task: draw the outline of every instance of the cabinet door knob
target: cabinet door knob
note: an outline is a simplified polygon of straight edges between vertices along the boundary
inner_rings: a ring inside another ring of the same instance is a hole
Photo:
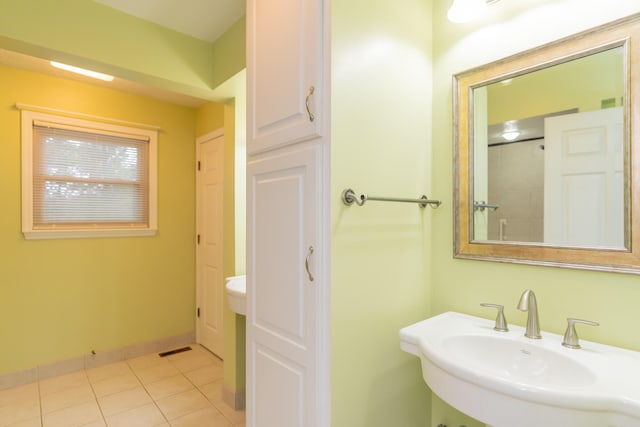
[[[309,246],[307,254],[305,261],[305,268],[310,282],[314,282],[314,277],[311,272],[310,269],[310,258],[314,251],[314,247],[313,246]]]
[[[309,90],[306,97],[305,102],[306,110],[308,114],[309,118],[310,121],[313,122],[315,118],[314,114],[311,112],[310,105],[310,101],[315,89],[314,86],[310,86]]]

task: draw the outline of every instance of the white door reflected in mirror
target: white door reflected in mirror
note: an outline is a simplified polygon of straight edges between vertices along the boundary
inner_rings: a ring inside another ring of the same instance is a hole
[[[544,242],[558,245],[621,248],[625,247],[624,230],[624,198],[623,124],[624,118],[622,107],[618,107],[547,118],[545,122],[544,176]]]

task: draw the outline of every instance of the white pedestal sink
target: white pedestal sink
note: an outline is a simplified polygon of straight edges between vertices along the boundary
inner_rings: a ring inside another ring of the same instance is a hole
[[[400,330],[401,349],[420,358],[423,378],[432,391],[447,403],[470,416],[495,427],[640,427],[640,353],[582,340],[582,349],[571,349],[561,346],[562,336],[545,332],[542,339],[534,340],[524,337],[524,328],[509,325],[510,332],[493,331],[494,321],[453,312],[449,312],[425,320]]]
[[[225,291],[229,307],[233,311],[238,314],[246,315],[246,275],[240,276],[232,276],[226,278]]]

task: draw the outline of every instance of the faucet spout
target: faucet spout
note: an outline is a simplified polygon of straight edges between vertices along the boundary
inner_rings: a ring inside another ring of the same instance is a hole
[[[526,327],[525,336],[532,339],[540,339],[541,337],[540,333],[539,320],[537,305],[537,301],[534,292],[530,289],[526,289],[523,293],[517,306],[520,311],[528,312],[528,315]]]

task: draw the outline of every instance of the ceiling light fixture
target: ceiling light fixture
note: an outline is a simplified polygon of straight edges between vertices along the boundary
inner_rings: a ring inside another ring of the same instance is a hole
[[[464,23],[469,22],[478,18],[483,14],[487,5],[497,2],[499,0],[454,0],[448,11],[448,20],[455,23]]]
[[[111,81],[115,78],[113,76],[93,71],[73,66],[61,63],[54,61],[50,61],[51,65],[57,68],[61,69],[86,76],[98,79],[105,81]]]
[[[513,141],[519,137],[520,135],[520,131],[519,131],[515,120],[513,120],[505,122],[503,131],[502,136],[505,140],[509,141]]]

